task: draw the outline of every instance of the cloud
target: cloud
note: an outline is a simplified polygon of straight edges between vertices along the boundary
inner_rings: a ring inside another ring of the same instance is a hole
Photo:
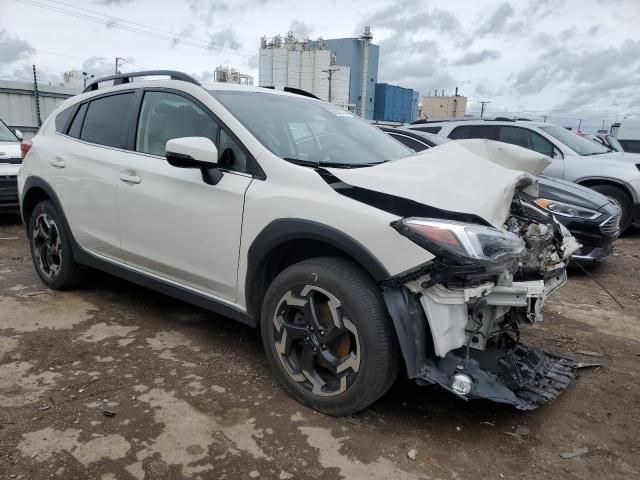
[[[118,6],[127,4],[133,2],[133,0],[95,0],[94,3],[106,6]]]
[[[508,20],[513,16],[515,12],[512,6],[508,3],[505,2],[500,4],[486,22],[481,25],[476,31],[476,36],[483,36],[487,34],[503,33],[508,28]]]
[[[209,34],[209,48],[212,49],[224,48],[226,47],[232,49],[239,49],[242,45],[238,39],[234,31],[230,28],[226,28]]]
[[[367,17],[364,22],[360,22],[357,28],[357,35],[362,32],[364,25],[370,25],[374,28],[380,28],[398,32],[411,32],[416,33],[425,30],[434,30],[443,33],[454,34],[461,26],[460,22],[454,14],[448,11],[435,8],[430,10],[423,9],[421,3],[417,4],[409,0],[402,0],[375,12]],[[416,13],[416,7],[420,8]]]
[[[474,52],[467,52],[460,58],[453,63],[453,65],[460,66],[466,66],[475,65],[483,62],[487,60],[498,59],[501,55],[500,51],[494,50],[485,49],[480,51]]]
[[[113,75],[115,70],[114,60],[102,57],[93,56],[83,61],[82,66],[82,71],[87,72],[88,75],[94,75],[95,78],[99,78],[107,76]]]
[[[4,29],[0,29],[0,66],[5,66],[16,61],[29,59],[33,55],[34,51],[30,44],[16,36],[11,35]]]
[[[289,27],[289,31],[292,31],[294,35],[298,38],[309,38],[313,31],[313,27],[306,23],[300,20],[294,19],[291,23]]]
[[[188,0],[189,8],[194,18],[201,19],[207,26],[212,24],[217,18],[217,14],[229,11],[230,9],[229,5],[223,1],[217,0]]]

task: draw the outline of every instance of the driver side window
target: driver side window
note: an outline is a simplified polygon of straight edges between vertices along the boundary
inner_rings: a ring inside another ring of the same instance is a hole
[[[548,156],[553,158],[554,150],[554,146],[546,139],[537,133],[522,127],[501,126],[499,130],[498,140],[503,142],[520,146]]]

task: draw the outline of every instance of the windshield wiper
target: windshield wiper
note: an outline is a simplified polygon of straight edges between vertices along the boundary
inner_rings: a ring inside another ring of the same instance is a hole
[[[323,167],[336,168],[343,168],[347,169],[368,167],[378,165],[387,161],[369,163],[351,164],[342,163],[338,162],[334,162],[314,161],[294,158],[284,157],[284,160],[295,164],[303,166],[307,166],[317,168]]]

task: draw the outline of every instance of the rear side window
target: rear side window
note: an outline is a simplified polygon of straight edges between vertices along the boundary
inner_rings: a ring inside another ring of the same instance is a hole
[[[88,104],[86,103],[79,108],[69,128],[68,135],[76,138],[80,138],[80,136],[82,125],[86,112]]]
[[[442,127],[437,126],[434,126],[430,127],[424,127],[414,128],[414,130],[416,130],[434,134],[438,134],[442,128]]]
[[[481,138],[493,140],[496,140],[497,134],[497,127],[482,125],[480,126],[468,125],[456,127],[449,135],[449,138],[454,139],[470,139]]]
[[[85,141],[111,147],[124,148],[127,136],[127,117],[129,112],[129,108],[133,99],[133,93],[126,93],[99,98],[90,102],[85,117],[80,138]]]
[[[57,115],[55,119],[55,130],[58,132],[64,133],[64,129],[66,126],[69,119],[75,107],[75,105],[64,110]]]
[[[392,133],[391,136],[409,148],[410,148],[416,152],[420,152],[429,148],[429,147],[414,139],[403,135],[398,135]]]
[[[640,153],[640,141],[636,140],[618,140],[625,152],[634,153]]]
[[[547,140],[537,133],[524,128],[507,126],[501,126],[499,129],[499,133],[498,140],[507,143],[523,147],[543,154],[549,156],[553,156],[553,145]]]

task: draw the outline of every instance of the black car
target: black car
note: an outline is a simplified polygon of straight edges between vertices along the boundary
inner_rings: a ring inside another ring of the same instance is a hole
[[[539,196],[535,203],[552,212],[561,223],[566,226],[578,241],[582,244],[582,248],[575,254],[572,259],[587,263],[605,260],[613,251],[613,242],[619,235],[620,208],[606,197],[591,189],[566,181],[540,176],[539,181]],[[405,145],[417,152],[445,143],[452,140],[434,134],[394,127],[380,126],[381,129]]]

